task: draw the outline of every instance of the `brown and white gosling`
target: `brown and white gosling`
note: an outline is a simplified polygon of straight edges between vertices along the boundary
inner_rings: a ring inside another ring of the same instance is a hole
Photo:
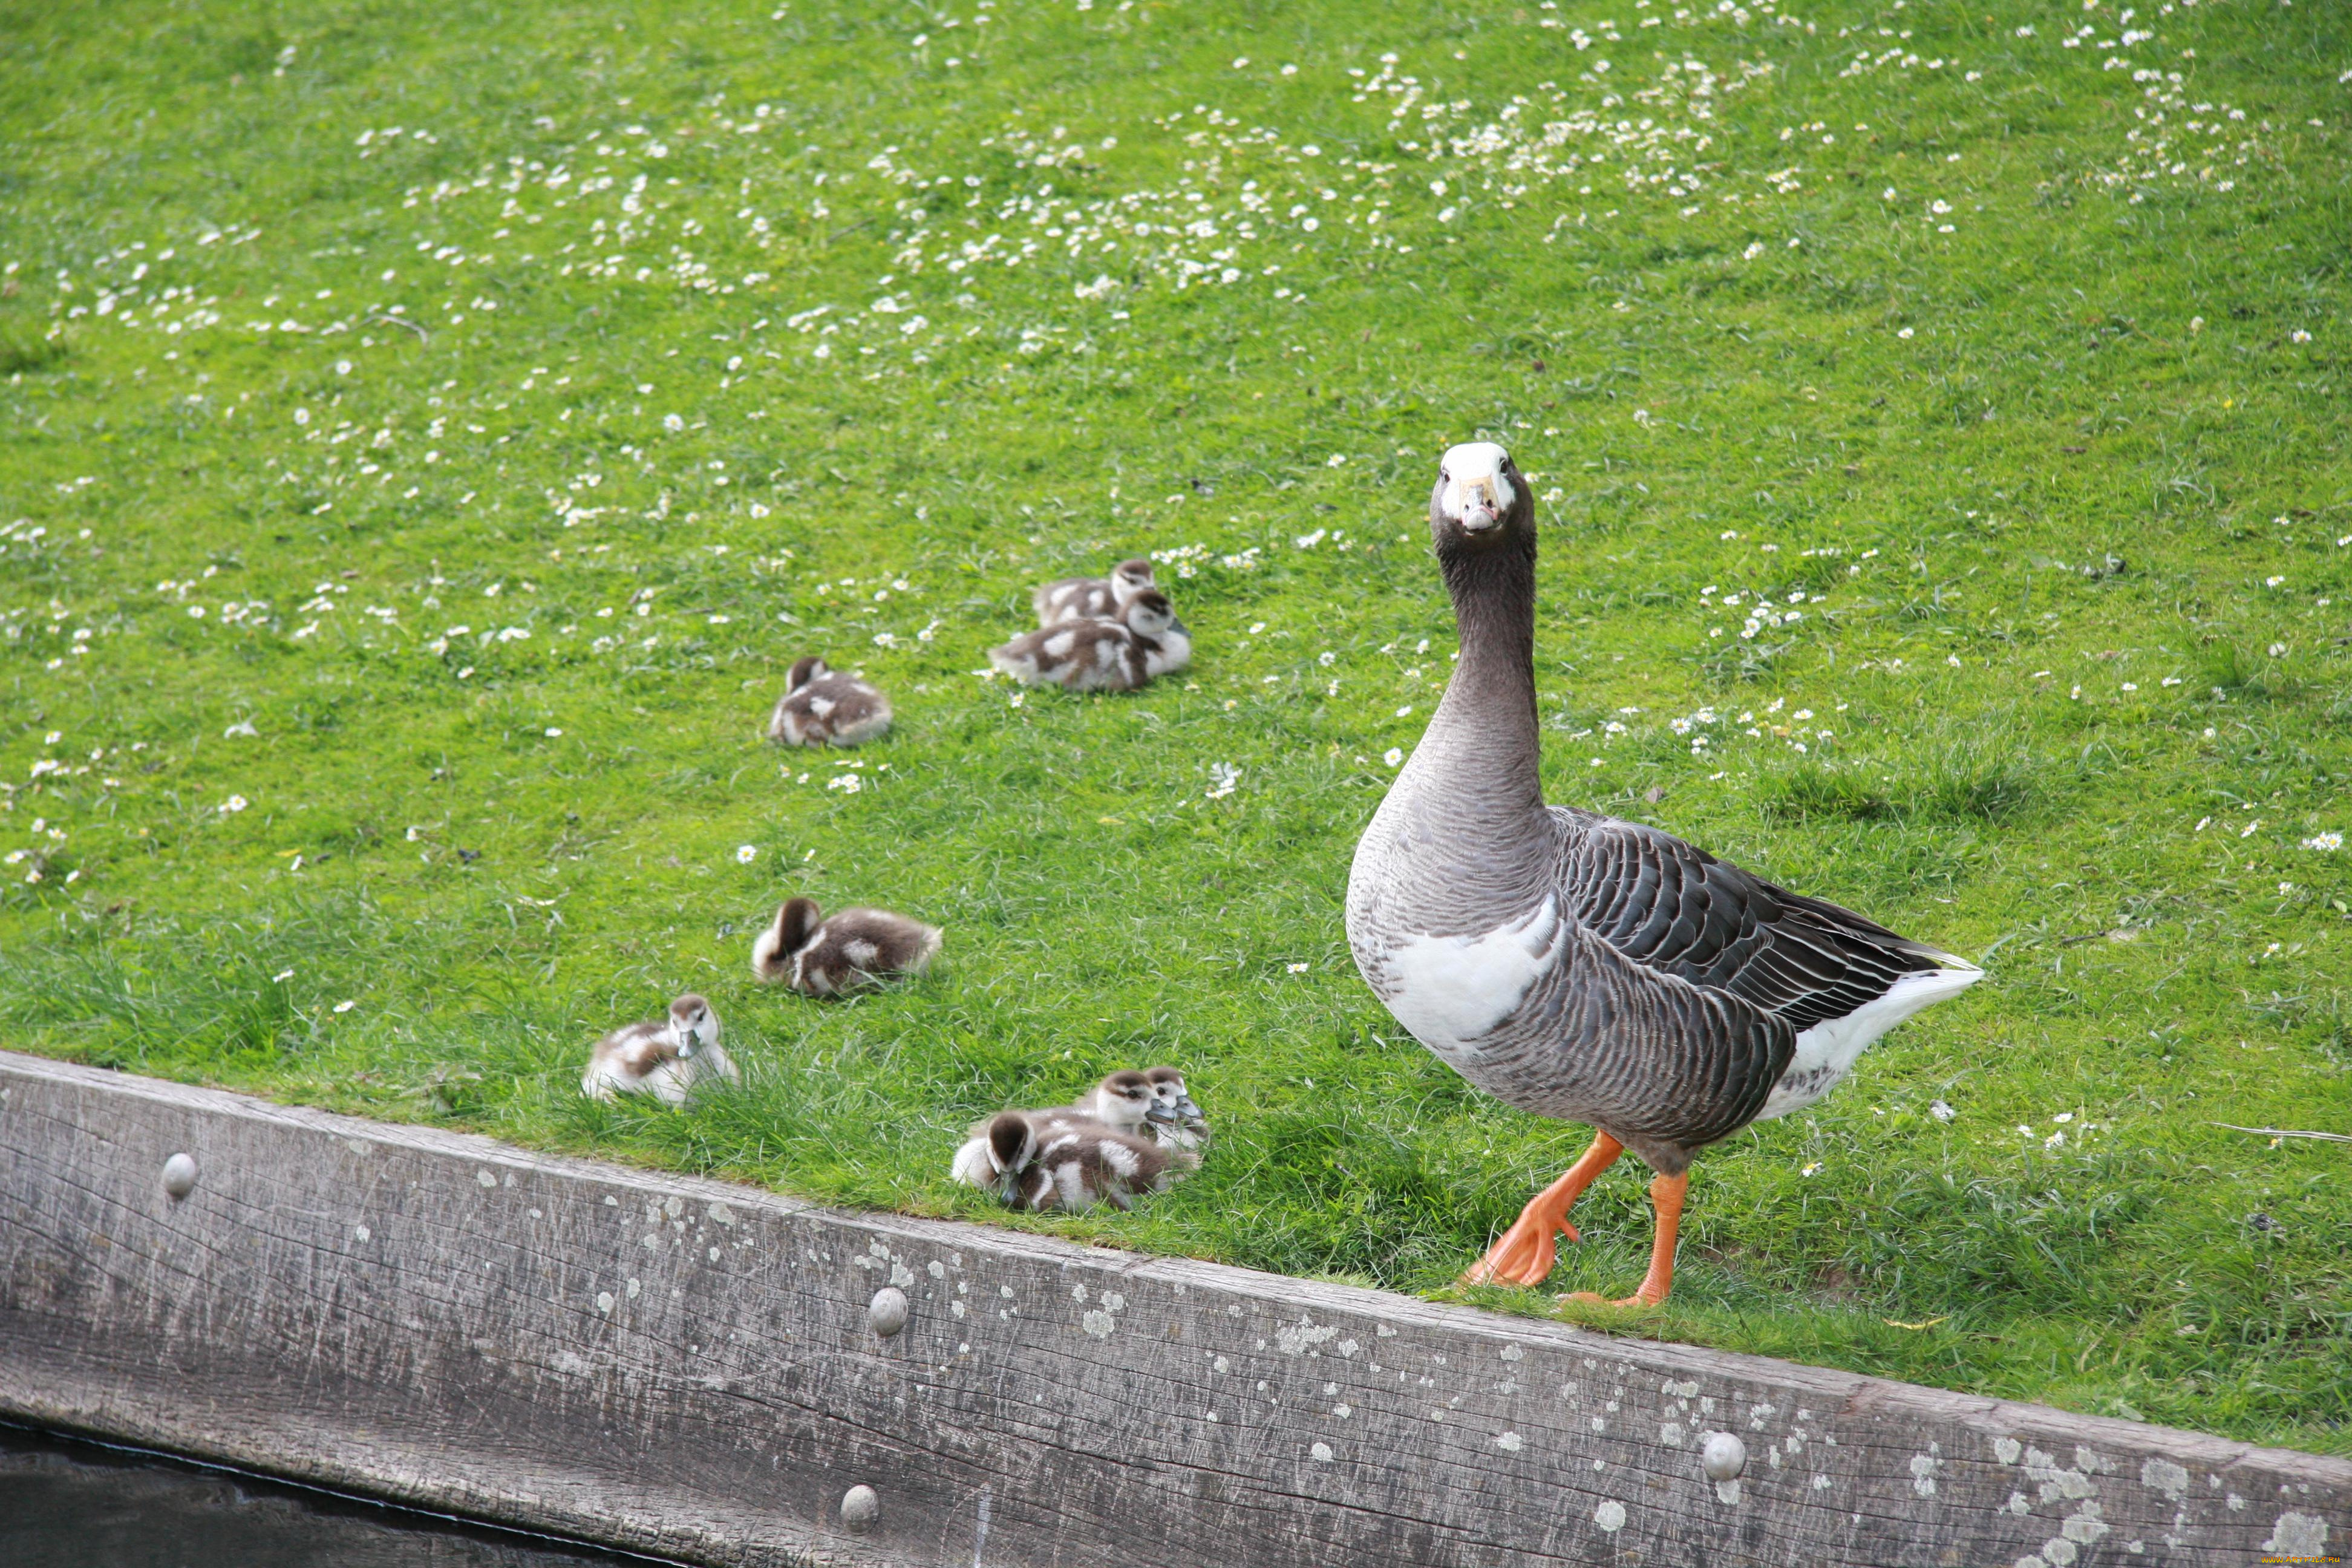
[[[1210,1136],[1208,1125],[1199,1105],[1189,1096],[1181,1069],[1170,1066],[1159,1066],[1146,1070],[1144,1075],[1154,1100],[1154,1111],[1148,1124],[1151,1135],[1161,1147],[1196,1152],[1206,1149]]]
[[[1042,1131],[1050,1127],[1077,1123],[1098,1123],[1111,1131],[1131,1136],[1144,1136],[1146,1127],[1159,1113],[1150,1084],[1143,1073],[1129,1069],[1110,1073],[1073,1104],[1010,1113],[1025,1117]],[[982,1135],[988,1124],[985,1120],[971,1126],[970,1136]]]
[[[666,1018],[632,1024],[612,1031],[595,1044],[581,1085],[584,1095],[609,1102],[617,1093],[651,1093],[667,1105],[684,1105],[700,1081],[740,1082],[740,1074],[719,1044],[720,1024],[706,999],[689,993],[674,999]]]
[[[787,691],[775,706],[767,731],[769,740],[783,744],[855,746],[880,736],[889,729],[893,715],[887,697],[877,688],[859,676],[834,670],[821,658],[812,656],[797,659],[787,675]]]
[[[1033,602],[1041,627],[1050,627],[1065,622],[1094,618],[1114,618],[1139,591],[1156,586],[1151,562],[1139,557],[1120,563],[1107,579],[1072,578],[1041,585],[1033,593]]]
[[[1165,1191],[1186,1167],[1168,1151],[1087,1118],[1039,1125],[1031,1115],[1008,1110],[993,1118],[960,1149],[950,1170],[954,1180],[994,1193],[1006,1205],[1018,1209],[1081,1212],[1101,1204],[1130,1210],[1135,1194]]]
[[[1120,611],[1118,618],[1078,619],[1028,633],[990,651],[994,667],[1029,685],[1059,687],[1071,691],[1130,691],[1160,676],[1182,669],[1189,662],[1192,647],[1189,634],[1164,595],[1155,588],[1140,590]]]
[[[781,907],[773,922],[752,942],[751,968],[758,980],[782,984],[812,996],[839,995],[896,974],[920,974],[942,946],[940,930],[891,911],[862,907],[845,909],[825,919],[814,900],[798,896]]]

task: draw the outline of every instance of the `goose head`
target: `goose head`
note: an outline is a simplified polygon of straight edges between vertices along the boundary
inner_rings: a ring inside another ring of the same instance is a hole
[[[1018,1197],[1021,1179],[1037,1157],[1038,1144],[1036,1131],[1028,1119],[1017,1112],[1004,1111],[990,1120],[985,1133],[987,1161],[999,1198],[1010,1205]]]
[[[823,658],[814,656],[805,656],[795,661],[787,675],[787,691],[795,690],[816,678],[831,673],[830,668]]]
[[[1145,587],[1136,591],[1126,602],[1121,612],[1123,620],[1131,631],[1145,638],[1159,638],[1179,625],[1171,602],[1166,595],[1155,588]]]
[[[1489,441],[1458,445],[1445,452],[1431,504],[1431,527],[1440,556],[1464,556],[1483,553],[1507,542],[1531,541],[1535,523],[1532,492],[1504,447]]]
[[[698,994],[688,994],[674,999],[669,1010],[670,1026],[681,1058],[690,1058],[697,1049],[717,1045],[720,1031],[719,1023],[706,999]]]
[[[1109,1074],[1099,1083],[1092,1098],[1093,1115],[1114,1130],[1130,1133],[1143,1126],[1152,1110],[1154,1100],[1151,1086],[1143,1073],[1130,1069]]]
[[[1153,587],[1155,582],[1152,563],[1149,560],[1139,558],[1122,562],[1111,573],[1109,583],[1114,603],[1122,607],[1142,591]]]

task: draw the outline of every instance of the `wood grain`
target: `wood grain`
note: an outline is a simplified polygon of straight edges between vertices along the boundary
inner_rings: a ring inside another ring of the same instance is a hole
[[[2130,1563],[2232,1564],[2352,1552],[2352,1463],[1764,1360],[1654,1343],[1213,1265],[1138,1257],[964,1225],[831,1211],[754,1189],[528,1153],[473,1136],[364,1121],[0,1052],[0,1412],[451,1510],[709,1563],[1344,1568],[1584,1564],[2058,1568]],[[1736,1483],[1707,1479],[1699,1448],[1716,1430],[1738,1435],[1748,1458]],[[885,1339],[867,1326],[870,1300],[892,1284],[909,1300],[907,1327]],[[876,1489],[879,1514],[861,1531],[843,1527],[840,1501],[857,1484]],[[185,1199],[166,1195],[163,1163],[184,1151],[199,1170]]]

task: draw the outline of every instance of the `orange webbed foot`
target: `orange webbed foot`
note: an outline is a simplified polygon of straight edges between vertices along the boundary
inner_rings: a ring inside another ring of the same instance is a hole
[[[1575,1292],[1563,1299],[1579,1302],[1607,1305],[1620,1309],[1646,1309],[1660,1306],[1671,1291],[1679,1225],[1687,1188],[1687,1173],[1669,1176],[1661,1174],[1654,1179],[1650,1188],[1656,1221],[1652,1260],[1642,1284],[1633,1297],[1609,1300],[1593,1292]]]
[[[1506,1284],[1530,1288],[1540,1284],[1549,1274],[1557,1259],[1556,1237],[1564,1236],[1572,1243],[1580,1239],[1579,1232],[1566,1215],[1576,1199],[1623,1151],[1621,1143],[1602,1132],[1567,1173],[1528,1202],[1517,1219],[1457,1281],[1463,1286]]]
[[[1533,1288],[1549,1275],[1558,1257],[1555,1237],[1564,1235],[1571,1243],[1580,1239],[1575,1227],[1565,1216],[1523,1215],[1460,1279],[1462,1285],[1508,1284]]]

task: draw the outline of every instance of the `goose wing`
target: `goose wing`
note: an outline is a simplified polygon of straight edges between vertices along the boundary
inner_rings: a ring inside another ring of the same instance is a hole
[[[1734,996],[1787,1020],[1796,1032],[1850,1014],[1889,991],[1905,974],[1940,968],[1946,956],[1836,905],[1788,891],[1657,829],[1570,808],[1553,807],[1562,833],[1562,891],[1580,923],[1618,952],[1645,968]]]

